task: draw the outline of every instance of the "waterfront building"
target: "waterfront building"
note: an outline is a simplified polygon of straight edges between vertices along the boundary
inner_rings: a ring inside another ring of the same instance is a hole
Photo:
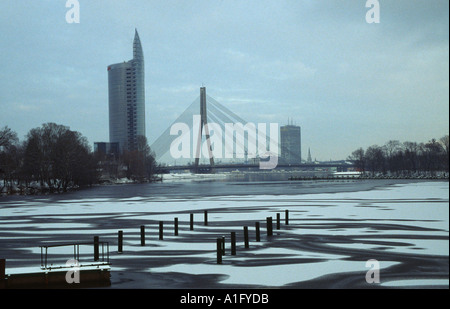
[[[94,152],[97,153],[110,156],[110,155],[117,156],[119,155],[119,145],[117,142],[113,143],[103,142],[95,142],[94,145]]]
[[[145,88],[144,59],[142,47],[140,39],[136,29],[133,45],[133,59],[125,62],[109,65],[107,69],[108,73],[109,107],[109,131],[110,143],[118,143],[121,154],[124,150],[131,151],[137,149],[137,139],[140,135],[145,136]]]
[[[300,126],[298,126],[291,124],[280,127],[280,137],[281,155],[281,159],[283,163],[288,164],[301,164],[301,130]]]

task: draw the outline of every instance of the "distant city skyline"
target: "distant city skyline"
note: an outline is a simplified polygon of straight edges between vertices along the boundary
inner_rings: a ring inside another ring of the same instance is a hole
[[[448,134],[449,120],[449,2],[445,0],[380,0],[380,23],[367,24],[365,1],[354,0],[296,1],[241,1],[205,0],[135,1],[131,4],[123,1],[80,1],[80,23],[67,23],[65,1],[33,1],[17,0],[0,2],[1,52],[0,127],[7,125],[23,140],[28,131],[47,122],[61,123],[86,136],[91,146],[96,142],[109,140],[108,123],[108,79],[104,69],[111,63],[129,59],[133,32],[138,29],[146,57],[145,82],[146,101],[145,106],[145,132],[150,145],[198,95],[198,88],[204,85],[212,97],[249,122],[285,124],[288,117],[302,128],[302,149],[310,149],[317,160],[343,160],[357,148],[383,144],[390,140],[425,142]]]

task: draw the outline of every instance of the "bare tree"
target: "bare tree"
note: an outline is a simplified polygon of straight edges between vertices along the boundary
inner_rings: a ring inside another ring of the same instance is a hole
[[[0,184],[0,192],[2,192],[4,188],[8,186],[12,186],[12,182],[13,174],[16,168],[15,167],[14,146],[18,141],[17,134],[8,127],[6,126],[0,129],[0,179],[4,180]]]
[[[449,135],[446,135],[440,139],[439,142],[441,143],[444,152],[442,162],[443,160],[444,167],[447,172],[449,171]]]
[[[1,129],[0,130],[0,151],[2,148],[6,148],[18,142],[17,133],[13,131],[7,126],[6,126]]]
[[[432,139],[432,140],[425,144],[424,149],[423,158],[426,165],[426,169],[434,174],[434,172],[440,169],[442,165],[442,160],[444,152],[444,149],[442,145],[435,140],[437,139]]]
[[[365,157],[367,161],[367,164],[373,175],[377,172],[385,172],[385,160],[384,153],[381,147],[377,145],[374,145],[367,148],[366,152]]]
[[[150,148],[148,144],[147,140],[145,136],[137,136],[137,145],[136,150],[128,151],[124,152],[123,157],[124,164],[127,166],[127,177],[140,182],[145,181],[151,181],[156,171],[156,164],[155,157]]]
[[[384,154],[386,162],[387,170],[398,174],[403,170],[404,166],[404,161],[403,156],[404,156],[402,144],[397,140],[389,140],[383,147]]]
[[[51,123],[46,123],[42,127],[33,129],[28,133],[25,147],[23,168],[25,173],[29,179],[39,181],[42,186],[47,185],[50,191],[57,190],[61,190],[66,191],[69,186],[91,185],[96,179],[96,164],[94,164],[94,156],[91,152],[86,139],[78,132],[71,131],[68,127]]]
[[[420,149],[419,145],[415,142],[408,142],[408,141],[403,143],[404,149],[404,161],[405,169],[410,172],[417,172],[417,171],[419,167],[419,153]]]
[[[360,148],[356,150],[352,152],[352,153],[348,158],[348,160],[353,161],[355,165],[358,170],[364,173],[365,172],[366,164],[365,151],[362,149],[364,148]]]

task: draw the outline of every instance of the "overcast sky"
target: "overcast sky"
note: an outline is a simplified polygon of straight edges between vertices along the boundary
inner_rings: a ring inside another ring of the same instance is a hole
[[[380,23],[366,24],[366,0],[133,0],[80,0],[80,24],[66,23],[66,0],[1,0],[0,8],[0,127],[7,125],[23,139],[29,130],[47,122],[66,125],[87,137],[91,146],[96,141],[108,141],[108,90],[107,65],[132,59],[133,30],[138,30],[144,50],[146,82],[146,129],[150,145],[199,95],[199,89],[204,83],[208,94],[249,122],[286,124],[289,118],[302,127],[302,154],[305,159],[309,146],[313,157],[319,160],[344,159],[355,149],[376,144],[381,145],[390,140],[426,142],[433,138],[438,139],[449,133],[449,0],[380,0]]]

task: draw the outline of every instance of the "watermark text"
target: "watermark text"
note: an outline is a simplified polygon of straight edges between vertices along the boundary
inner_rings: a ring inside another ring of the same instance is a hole
[[[370,268],[367,272],[365,278],[367,283],[371,284],[374,283],[380,283],[380,264],[377,260],[373,259],[371,259],[366,262],[366,267],[370,267]]]
[[[224,123],[224,130],[218,123],[208,123],[204,125],[205,130],[201,130],[201,115],[193,115],[192,132],[188,124],[180,122],[173,124],[170,129],[170,135],[177,135],[170,145],[170,153],[173,159],[178,159],[183,158],[188,159],[204,157],[208,159],[211,154],[214,159],[259,159],[260,169],[274,169],[278,163],[278,123],[270,123],[268,128],[266,123],[260,123],[256,125],[253,123]],[[202,136],[206,136],[206,140],[202,142]],[[267,135],[267,129],[269,129],[269,135]]]
[[[370,8],[366,13],[366,22],[370,24],[373,23],[380,23],[380,4],[378,0],[367,0],[365,6],[367,7],[365,8]]]
[[[75,23],[80,23],[80,4],[78,0],[67,0],[66,3],[65,7],[70,9],[66,12],[65,19],[66,17],[66,22],[70,24]]]
[[[66,266],[72,269],[66,272],[66,276],[65,277],[66,281],[68,284],[72,284],[74,283],[79,284],[80,282],[80,265],[78,261],[74,259],[71,259],[66,262]]]

